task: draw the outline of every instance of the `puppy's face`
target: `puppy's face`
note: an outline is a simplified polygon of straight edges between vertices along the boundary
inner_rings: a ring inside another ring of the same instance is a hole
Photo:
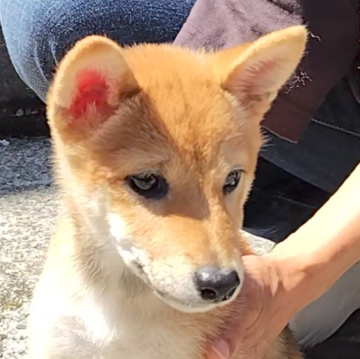
[[[75,188],[74,197],[88,219],[89,231],[105,236],[117,254],[117,260],[139,276],[160,298],[183,311],[204,311],[231,301],[240,290],[243,279],[243,270],[241,262],[241,243],[238,232],[242,222],[244,204],[253,180],[258,152],[261,146],[260,121],[281,87],[298,64],[305,47],[306,33],[304,27],[294,27],[268,35],[253,43],[217,53],[196,53],[167,45],[144,45],[124,50],[110,40],[100,37],[89,37],[81,41],[70,51],[61,64],[55,79],[48,102],[48,113],[64,188]]]

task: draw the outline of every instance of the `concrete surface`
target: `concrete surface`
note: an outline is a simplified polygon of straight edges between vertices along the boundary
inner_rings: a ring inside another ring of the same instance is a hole
[[[10,139],[4,140],[0,139],[0,359],[22,359],[26,357],[26,324],[31,294],[42,267],[45,252],[56,214],[58,199],[56,189],[52,183],[50,171],[50,141],[46,138],[23,140]],[[318,346],[311,351],[311,359],[353,359],[360,358],[360,312],[356,312],[336,334],[322,345]],[[273,244],[258,239],[253,242],[254,249],[260,253],[268,251]]]
[[[51,184],[50,165],[49,161],[50,147],[49,140],[40,139],[31,141],[9,140],[0,140],[0,299],[0,357],[7,359],[23,358],[26,348],[26,323],[30,297],[43,263],[44,255],[52,225],[56,212],[56,192]]]

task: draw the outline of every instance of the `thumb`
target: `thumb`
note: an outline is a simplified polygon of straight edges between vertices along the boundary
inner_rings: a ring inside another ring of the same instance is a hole
[[[242,341],[244,334],[244,329],[240,327],[239,323],[240,321],[238,317],[236,322],[230,324],[226,331],[223,332],[216,338],[211,342],[208,351],[208,359],[230,359],[237,351]]]
[[[216,340],[211,344],[211,345],[208,352],[208,359],[230,359],[233,353],[231,351],[231,344],[226,340],[221,338]]]

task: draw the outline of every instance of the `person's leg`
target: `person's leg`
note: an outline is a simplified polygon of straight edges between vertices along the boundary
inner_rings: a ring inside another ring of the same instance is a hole
[[[11,59],[16,70],[25,83],[36,92],[39,97],[45,101],[48,88],[55,67],[68,50],[77,40],[91,34],[101,34],[109,37],[124,45],[147,42],[172,42],[181,28],[189,13],[195,0],[0,0],[0,20],[6,43]]]

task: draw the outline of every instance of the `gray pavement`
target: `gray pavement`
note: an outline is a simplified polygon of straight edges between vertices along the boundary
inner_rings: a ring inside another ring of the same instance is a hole
[[[45,253],[56,215],[58,206],[57,191],[52,181],[51,170],[51,152],[49,139],[40,139],[26,140],[0,139],[0,358],[7,359],[18,359],[26,357],[26,325],[31,294],[42,267]],[[337,334],[323,345],[316,347],[313,351],[312,359],[360,359],[360,315],[358,311]],[[267,252],[271,247],[271,243],[255,237],[252,241],[253,248],[259,253]]]
[[[52,226],[57,210],[57,199],[55,190],[51,180],[49,155],[50,151],[50,142],[46,139],[29,140],[14,140],[0,141],[0,357],[7,359],[23,358],[26,350],[26,324],[29,307],[29,301],[43,263],[44,256]]]

